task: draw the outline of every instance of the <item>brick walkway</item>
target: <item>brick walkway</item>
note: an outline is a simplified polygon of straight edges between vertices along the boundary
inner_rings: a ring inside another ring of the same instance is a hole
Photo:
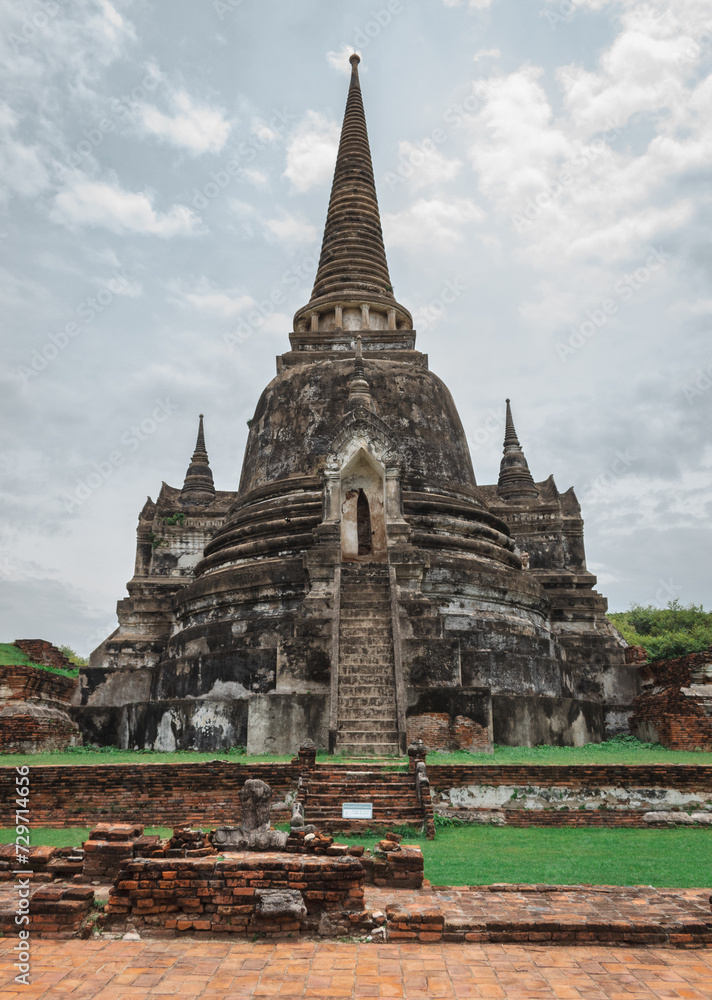
[[[180,939],[138,942],[110,941],[35,942],[32,948],[32,986],[15,985],[11,939],[0,942],[0,1000],[59,998],[75,1000],[139,1000],[170,997],[233,1000],[252,997],[303,998],[405,998],[409,1000],[449,1000],[453,998],[501,998],[505,1000],[673,1000],[709,1000],[712,995],[712,950],[683,950],[672,948],[553,947],[486,944],[361,944],[322,942],[215,942]]]
[[[412,940],[424,942],[483,942],[498,943],[531,942],[595,943],[705,945],[712,943],[712,918],[709,889],[661,889],[649,887],[516,885],[517,884],[474,887],[444,887],[405,891],[366,886],[365,903],[368,910],[381,910],[388,915],[389,942]]]

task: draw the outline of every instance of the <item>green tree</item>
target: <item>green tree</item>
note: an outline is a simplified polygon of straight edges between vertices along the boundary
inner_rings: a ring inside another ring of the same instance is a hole
[[[79,655],[71,647],[64,645],[59,647],[60,651],[64,654],[71,663],[76,666],[84,666],[88,665],[88,659]]]
[[[652,605],[644,606],[634,604],[628,611],[609,614],[609,618],[630,645],[643,646],[651,660],[670,658],[704,650],[712,645],[712,612],[706,612],[701,605],[692,604],[684,606],[676,599],[669,602],[665,608],[659,608]]]

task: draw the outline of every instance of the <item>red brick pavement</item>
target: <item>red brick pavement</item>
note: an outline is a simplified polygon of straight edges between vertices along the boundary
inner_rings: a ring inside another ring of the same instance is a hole
[[[552,947],[486,944],[376,944],[308,941],[236,942],[198,941],[188,938],[137,942],[98,940],[64,942],[36,941],[32,946],[30,987],[15,984],[12,951],[14,939],[0,941],[0,1000],[45,1000],[163,1000],[169,998],[216,1000],[275,997],[279,1000],[310,998],[405,998],[409,1000],[450,1000],[456,998],[501,998],[505,1000],[657,1000],[709,1000],[712,996],[712,950],[684,950],[665,948]]]
[[[419,890],[394,890],[366,886],[365,903],[368,910],[382,910],[388,916],[389,942],[406,940],[498,943],[559,941],[567,944],[612,943],[643,945],[668,943],[703,947],[712,943],[712,918],[709,889],[673,889],[647,887],[520,885],[503,885],[423,888]]]

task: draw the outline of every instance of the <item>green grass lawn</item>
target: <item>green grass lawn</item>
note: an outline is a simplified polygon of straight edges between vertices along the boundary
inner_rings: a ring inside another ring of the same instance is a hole
[[[703,751],[679,751],[669,750],[657,744],[643,743],[632,737],[615,738],[600,744],[587,744],[581,747],[566,747],[548,746],[524,747],[496,746],[493,754],[447,753],[430,753],[427,758],[427,764],[479,764],[514,765],[525,764],[548,765],[687,764],[712,765],[712,753]]]
[[[582,747],[553,747],[549,746],[527,747],[496,746],[493,754],[460,752],[456,753],[430,753],[427,758],[428,764],[501,765],[511,764],[564,765],[619,764],[691,764],[712,765],[712,753],[699,751],[687,752],[668,750],[658,745],[642,743],[631,737],[613,739],[601,744],[588,744]],[[221,760],[243,764],[289,762],[293,755],[247,755],[242,748],[202,753],[190,751],[163,752],[123,750],[113,747],[93,748],[83,747],[63,752],[39,753],[30,755],[14,754],[0,754],[0,765],[86,765],[116,763],[182,763]],[[319,763],[348,763],[351,757],[331,756],[321,750],[316,757]],[[393,759],[393,767],[407,768],[407,758]]]
[[[707,829],[621,830],[593,829],[523,829],[482,826],[439,828],[435,841],[427,841],[422,835],[404,836],[404,842],[419,844],[423,850],[426,876],[433,885],[476,885],[497,882],[520,883],[642,885],[685,887],[712,887],[712,831]],[[31,843],[62,847],[79,846],[89,835],[89,827],[66,829],[37,828],[31,831]],[[344,837],[345,842],[362,844],[372,849],[379,838],[374,836]],[[0,843],[14,842],[14,829],[0,829]],[[146,833],[169,837],[173,831],[165,828],[147,828]]]
[[[507,828],[480,825],[437,829],[436,840],[428,841],[422,836],[402,838],[404,842],[420,844],[425,860],[425,874],[433,885],[475,885],[499,882],[518,883],[642,885],[685,887],[712,887],[712,831],[708,829],[686,829],[642,830]],[[378,839],[371,837],[349,837],[348,843],[361,843],[371,849]]]

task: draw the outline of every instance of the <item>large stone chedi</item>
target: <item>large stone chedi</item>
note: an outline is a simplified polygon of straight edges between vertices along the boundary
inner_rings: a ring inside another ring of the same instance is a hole
[[[561,495],[552,479],[535,483],[524,458],[507,403],[506,437],[499,484],[478,487],[460,419],[450,393],[416,348],[411,314],[394,297],[385,253],[355,55],[319,266],[310,301],[295,314],[291,345],[255,408],[238,493],[215,491],[201,424],[196,449],[182,491],[164,485],[156,503],[149,500],[140,515],[135,575],[118,607],[119,627],[94,653],[82,676],[75,714],[88,740],[129,746],[216,749],[242,743],[251,751],[292,751],[306,735],[336,751],[396,754],[420,736],[430,748],[486,749],[493,742],[582,744],[624,729],[637,682],[585,564],[582,515],[572,489]]]

